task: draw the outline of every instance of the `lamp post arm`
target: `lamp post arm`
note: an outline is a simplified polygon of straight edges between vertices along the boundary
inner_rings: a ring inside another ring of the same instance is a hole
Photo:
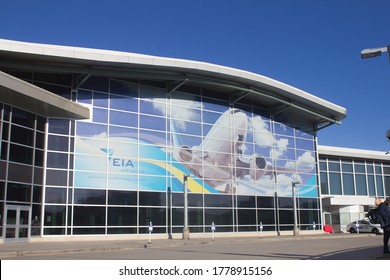
[[[390,45],[386,46],[388,47],[374,48],[368,48],[361,51],[361,57],[362,59],[375,57],[380,56],[381,56],[382,53],[388,53],[389,55],[389,60],[390,58]]]

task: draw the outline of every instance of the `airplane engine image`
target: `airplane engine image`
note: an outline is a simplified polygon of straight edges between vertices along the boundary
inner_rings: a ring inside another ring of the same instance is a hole
[[[267,163],[264,157],[260,155],[256,155],[255,157],[251,158],[249,166],[249,173],[250,177],[254,180],[257,180],[261,178],[267,171]]]
[[[186,163],[192,162],[193,158],[191,147],[184,145],[179,148],[174,150],[173,154],[174,158],[175,158],[181,162]]]

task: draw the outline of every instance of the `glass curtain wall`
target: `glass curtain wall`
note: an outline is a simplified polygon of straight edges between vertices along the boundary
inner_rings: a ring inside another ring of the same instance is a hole
[[[14,225],[17,221],[11,221],[11,216],[6,222],[6,206],[20,207],[31,207],[31,213],[32,221],[21,221],[25,224],[31,225],[31,236],[40,235],[42,222],[41,218],[43,183],[43,176],[45,137],[45,127],[46,119],[31,113],[0,103],[0,133],[1,137],[0,154],[0,210],[1,216],[0,231],[0,236],[9,237],[8,232],[3,234],[3,226],[5,223]],[[27,238],[27,235],[22,236]]]
[[[367,160],[344,158],[338,158],[321,156],[320,159],[320,170],[321,192],[324,195],[351,195],[375,197],[383,198],[386,196],[390,196],[390,165],[386,162]]]
[[[154,226],[154,233],[169,234],[182,232],[184,217],[184,175],[188,176],[188,212],[190,232],[210,232],[210,226],[214,222],[218,232],[233,232],[258,231],[260,223],[265,231],[292,230],[294,222],[291,181],[299,181],[297,192],[298,218],[301,229],[312,229],[313,221],[319,229],[321,222],[319,195],[315,165],[315,136],[288,125],[288,115],[280,115],[276,118],[271,118],[268,109],[257,104],[230,104],[226,94],[202,88],[181,87],[179,91],[168,93],[165,82],[91,77],[78,90],[68,93],[70,98],[89,107],[92,113],[91,119],[80,121],[49,119],[45,205],[44,235],[114,234],[146,234],[151,221]]]

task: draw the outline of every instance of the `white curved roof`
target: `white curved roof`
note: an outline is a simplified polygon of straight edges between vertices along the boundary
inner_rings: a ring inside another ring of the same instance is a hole
[[[186,79],[203,80],[212,79],[212,81],[228,81],[235,90],[251,91],[254,95],[268,100],[271,106],[290,106],[293,110],[300,111],[304,114],[310,113],[315,123],[327,122],[337,123],[346,117],[346,109],[323,99],[286,84],[264,76],[250,72],[209,63],[173,58],[168,58],[139,54],[115,51],[53,45],[22,42],[0,39],[0,59],[5,58],[5,62],[21,56],[27,60],[38,60],[53,63],[77,65],[80,70],[83,66],[94,74],[103,67],[114,68],[121,70],[154,71],[164,74],[164,72],[177,74],[178,81]],[[5,65],[0,61],[0,68]]]

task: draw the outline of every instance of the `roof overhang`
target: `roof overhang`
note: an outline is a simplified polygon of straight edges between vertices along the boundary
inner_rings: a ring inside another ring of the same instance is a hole
[[[247,99],[271,107],[271,113],[275,115],[288,110],[289,114],[310,122],[316,125],[317,129],[333,124],[340,124],[342,119],[346,118],[346,109],[301,90],[264,76],[245,71],[203,62],[160,57],[123,52],[51,45],[20,42],[0,39],[0,69],[13,70],[22,70],[67,73],[78,75],[80,80],[93,75],[108,75],[126,78],[151,78],[171,81],[171,89],[179,90],[182,84],[206,87],[221,90],[232,97],[233,103],[238,101]]]
[[[324,206],[326,205],[333,206],[337,205],[338,206],[349,206],[362,205],[366,205],[370,206],[371,205],[375,205],[375,200],[377,200],[373,197],[361,196],[352,196],[338,195],[334,195],[332,196],[323,196],[322,198],[322,202]]]
[[[45,117],[62,118],[82,119],[89,118],[90,113],[88,108],[72,101],[66,99],[53,93],[12,76],[0,71],[0,101],[5,103],[40,115]]]
[[[319,145],[318,148],[318,152],[320,156],[329,156],[338,158],[342,157],[347,158],[362,159],[369,160],[373,160],[390,161],[390,155],[388,152],[368,150],[356,149],[347,148],[341,147],[325,146]]]

